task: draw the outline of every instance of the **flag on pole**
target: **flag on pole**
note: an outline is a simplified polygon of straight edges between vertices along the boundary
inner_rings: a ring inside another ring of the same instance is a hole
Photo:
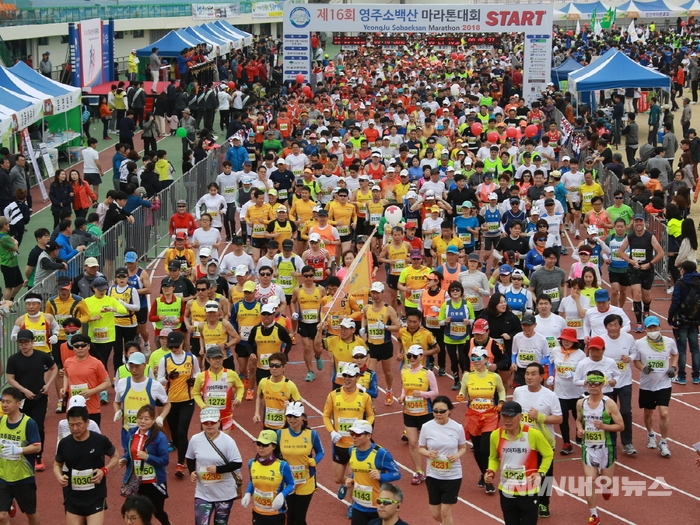
[[[640,39],[639,38],[637,34],[634,22],[634,20],[632,20],[628,28],[627,33],[628,31],[629,43],[633,43]]]
[[[616,18],[616,11],[614,7],[610,7],[603,17],[600,23],[600,27],[604,29],[610,29],[614,23]]]
[[[320,322],[325,321],[336,302],[349,296],[353,297],[362,308],[366,308],[370,289],[372,282],[371,278],[372,272],[372,255],[370,251],[371,242],[377,231],[376,227],[373,232],[369,237],[351,265],[342,281],[340,286],[329,304],[323,308],[324,315]]]
[[[597,33],[596,32],[597,17],[597,13],[596,8],[594,8],[591,14],[591,25],[590,29],[593,34]]]
[[[575,34],[577,36],[581,33],[580,22],[581,21],[577,20]]]

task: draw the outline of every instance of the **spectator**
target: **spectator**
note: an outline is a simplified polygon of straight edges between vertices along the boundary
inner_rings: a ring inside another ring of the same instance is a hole
[[[16,295],[22,287],[25,282],[19,269],[18,258],[19,245],[15,239],[9,235],[9,229],[10,227],[8,219],[4,217],[0,217],[0,268],[5,282],[4,299],[13,301]]]
[[[68,210],[72,210],[72,206],[74,195],[72,186],[68,180],[67,175],[65,170],[59,169],[56,173],[49,189],[49,198],[51,202],[51,210],[54,220],[54,228],[59,225],[61,212]]]
[[[30,193],[30,187],[26,171],[26,157],[21,153],[15,156],[15,164],[10,171],[10,176],[12,183],[12,190],[14,194],[17,189],[22,189],[27,191],[27,203],[30,209],[32,206],[32,201]]]
[[[49,57],[51,52],[47,51],[42,54],[42,59],[39,65],[39,70],[42,75],[48,78],[51,78],[52,72],[53,67]]]
[[[25,189],[19,188],[15,192],[15,200],[4,209],[4,215],[10,222],[10,235],[17,240],[18,244],[21,245],[26,226],[30,220],[31,211],[26,202],[27,192]]]
[[[120,120],[118,124],[119,128],[119,139],[120,143],[128,145],[130,149],[134,149],[133,139],[136,129],[136,125],[134,120],[135,114],[133,110],[126,110],[126,116]]]
[[[72,204],[76,217],[80,217],[85,218],[91,206],[97,203],[97,196],[92,190],[89,184],[81,179],[80,172],[76,169],[71,169],[70,174],[70,182],[73,194],[73,202]]]

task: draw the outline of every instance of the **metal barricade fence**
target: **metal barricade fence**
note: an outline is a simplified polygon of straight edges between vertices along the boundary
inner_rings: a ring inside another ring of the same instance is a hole
[[[142,206],[133,212],[134,224],[122,221],[103,233],[99,241],[88,246],[69,261],[68,270],[54,273],[31,288],[26,292],[40,294],[45,304],[48,299],[57,294],[56,281],[59,276],[67,276],[74,278],[82,274],[86,257],[96,257],[100,264],[99,268],[110,282],[113,278],[115,269],[124,265],[124,256],[127,248],[133,248],[141,258],[155,259],[171,244],[169,229],[169,219],[175,211],[175,205],[179,199],[187,200],[191,212],[200,197],[206,193],[208,184],[214,181],[218,175],[221,161],[219,150],[214,150],[207,158],[200,162],[171,185],[158,194],[161,204],[160,209],[154,211]],[[12,327],[17,319],[26,313],[22,297],[18,297],[12,310],[8,315],[0,316],[0,358],[5,364],[9,356],[18,351],[18,345],[11,340]],[[0,378],[0,385],[4,385],[4,379]]]
[[[669,241],[667,228],[664,222],[657,217],[646,212],[640,203],[632,200],[626,186],[620,182],[617,176],[612,172],[599,165],[598,176],[598,181],[602,188],[604,193],[604,208],[611,207],[614,203],[614,193],[618,190],[623,191],[625,196],[625,203],[630,206],[635,214],[644,214],[647,229],[659,242],[666,255],[668,253]],[[668,257],[664,256],[654,266],[656,279],[662,281],[665,288],[669,286],[670,280],[670,274],[668,264]]]

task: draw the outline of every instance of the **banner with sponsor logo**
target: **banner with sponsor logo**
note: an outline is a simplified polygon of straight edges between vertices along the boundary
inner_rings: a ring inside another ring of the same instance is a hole
[[[102,51],[103,47],[102,34],[102,22],[100,18],[81,21],[78,30],[80,42],[81,72],[81,87],[92,86],[97,86],[103,83],[103,62]]]
[[[240,1],[224,4],[192,4],[192,18],[196,20],[207,20],[233,18],[240,17],[241,12]]]
[[[518,5],[503,4],[429,5],[325,4],[298,4],[285,2],[283,24],[284,42],[286,46],[288,37],[299,41],[300,34],[320,31],[350,33],[445,33],[449,34],[490,33],[505,33],[520,32],[525,33],[525,60],[523,94],[527,103],[533,101],[540,88],[544,89],[550,79],[551,65],[551,34],[553,19],[553,4],[539,5],[534,4]],[[253,3],[253,18],[257,5],[269,2]],[[306,79],[310,81],[310,74],[305,74]],[[307,57],[311,59],[310,48]]]
[[[277,18],[282,17],[285,3],[282,1],[261,1],[261,2],[252,2],[252,18],[257,19]]]

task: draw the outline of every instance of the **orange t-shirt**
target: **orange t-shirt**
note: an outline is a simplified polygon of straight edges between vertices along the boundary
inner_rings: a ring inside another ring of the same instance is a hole
[[[81,391],[93,388],[104,382],[105,378],[109,379],[108,373],[101,361],[95,357],[89,356],[83,361],[78,361],[76,357],[71,357],[64,362],[64,373],[69,377],[69,398],[73,395],[78,395]],[[99,395],[92,395],[87,400],[87,409],[90,414],[96,414],[100,412],[100,404]]]

